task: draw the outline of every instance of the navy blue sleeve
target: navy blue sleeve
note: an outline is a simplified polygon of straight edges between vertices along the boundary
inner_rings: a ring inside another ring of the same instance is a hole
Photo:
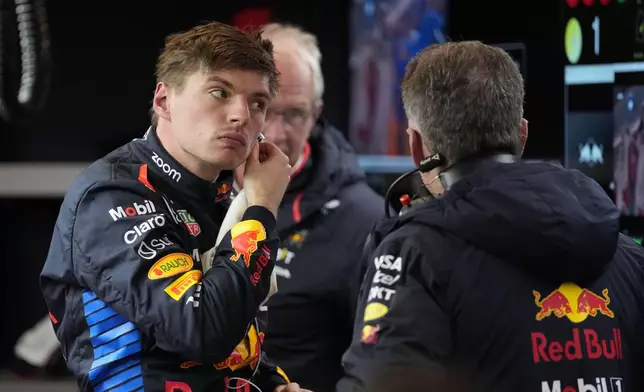
[[[256,383],[261,391],[273,391],[277,386],[288,384],[291,382],[287,375],[281,368],[271,361],[264,350],[261,354],[261,359],[259,371],[256,377]]]
[[[243,216],[243,220],[233,227],[222,241],[209,272],[202,274],[199,249],[188,249],[184,243],[180,223],[159,194],[153,192],[137,181],[124,180],[99,183],[89,189],[78,204],[72,238],[73,261],[78,281],[113,310],[125,317],[153,339],[160,348],[192,360],[218,362],[226,359],[243,338],[261,302],[267,295],[278,244],[273,215],[263,207],[250,207]]]
[[[431,288],[426,279],[422,257],[410,242],[394,242],[385,240],[367,255],[368,265],[361,288],[357,309],[352,342],[343,359],[345,375],[337,385],[337,392],[362,391],[380,391],[424,390],[427,385],[439,385],[445,377],[443,363],[451,351],[450,318],[431,295]]]

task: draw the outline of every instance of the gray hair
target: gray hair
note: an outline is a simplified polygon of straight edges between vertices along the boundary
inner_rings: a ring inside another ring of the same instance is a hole
[[[262,29],[262,37],[275,42],[282,40],[292,45],[289,49],[294,50],[311,70],[313,78],[314,101],[321,104],[324,91],[324,80],[321,68],[321,63],[322,57],[316,36],[296,26],[292,25],[276,23],[271,23],[266,25]]]
[[[427,47],[408,63],[402,85],[402,98],[409,121],[417,126],[423,140],[432,153],[441,153],[449,165],[467,156],[484,152],[505,152],[520,155],[522,148],[522,142],[520,126],[523,113],[524,87],[522,77],[515,62],[504,50],[475,41],[445,43]]]

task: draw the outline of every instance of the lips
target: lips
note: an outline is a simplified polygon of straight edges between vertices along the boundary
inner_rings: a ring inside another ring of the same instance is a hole
[[[219,136],[218,139],[228,144],[234,145],[238,145],[244,147],[248,144],[247,143],[246,139],[243,135],[236,132],[228,132]]]

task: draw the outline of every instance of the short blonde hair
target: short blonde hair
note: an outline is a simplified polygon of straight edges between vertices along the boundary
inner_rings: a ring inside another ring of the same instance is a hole
[[[259,72],[267,76],[269,80],[269,88],[271,95],[275,95],[278,89],[278,76],[273,57],[273,46],[271,42],[263,37],[260,31],[242,31],[232,26],[218,22],[211,22],[194,27],[190,30],[170,35],[166,38],[163,50],[157,59],[156,68],[156,76],[157,82],[164,82],[180,91],[183,87],[186,80],[191,74],[199,70],[210,71],[240,69]],[[156,125],[158,118],[152,110],[152,122]]]
[[[262,27],[262,37],[274,42],[283,41],[293,44],[293,48],[312,71],[314,96],[316,103],[321,103],[324,92],[324,80],[321,68],[322,55],[318,45],[318,41],[316,36],[296,26],[287,24],[275,23],[271,23]]]

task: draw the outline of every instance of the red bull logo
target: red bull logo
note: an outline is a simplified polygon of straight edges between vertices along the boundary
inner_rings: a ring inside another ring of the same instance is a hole
[[[289,245],[296,246],[301,246],[304,241],[305,241],[308,234],[307,230],[303,229],[293,233],[288,236],[288,241]]]
[[[379,324],[375,326],[369,325],[365,325],[362,330],[361,337],[361,342],[367,344],[376,344],[378,339],[377,334],[380,328]]]
[[[214,367],[218,370],[229,368],[230,370],[234,371],[244,367],[249,366],[253,369],[257,366],[261,352],[261,345],[264,339],[264,333],[258,333],[254,326],[251,325],[246,337],[238,344],[226,360],[215,364]]]
[[[220,186],[217,188],[216,202],[220,202],[224,200],[228,197],[230,192],[232,189],[231,185],[225,183]]]
[[[257,259],[256,267],[256,271],[252,273],[250,280],[252,284],[256,286],[262,278],[264,269],[268,264],[270,260],[270,249],[264,244],[262,247],[262,252]]]
[[[202,363],[194,361],[187,361],[180,364],[180,368],[184,369],[188,369],[197,366],[201,366],[202,364]]]
[[[622,360],[622,350],[621,331],[617,328],[612,328],[612,335],[605,330],[598,330],[590,328],[572,328],[569,339],[562,340],[560,335],[555,339],[551,339],[542,332],[531,332],[531,344],[534,363],[596,359]],[[615,318],[614,312],[609,308],[610,300],[608,289],[603,289],[600,295],[571,283],[564,283],[558,288],[542,298],[541,293],[537,291],[533,291],[535,303],[539,310],[536,315],[536,320],[541,321],[548,317],[565,318],[576,324],[581,323],[589,317],[595,317],[601,314],[609,318]]]
[[[547,362],[559,362],[563,360],[572,361],[586,359],[593,360],[598,359],[621,360],[623,357],[622,350],[621,331],[617,328],[612,328],[612,334],[608,335],[605,331],[602,336],[595,329],[583,328],[585,329],[573,328],[570,339],[562,340],[549,339],[543,332],[531,332],[531,343],[534,363]]]
[[[238,223],[231,229],[231,244],[235,254],[230,257],[230,260],[237,262],[242,259],[248,268],[250,265],[251,256],[258,250],[258,242],[266,240],[266,231],[262,224],[256,220],[246,220]]]
[[[600,314],[610,318],[614,318],[614,313],[608,306],[610,303],[610,298],[608,294],[608,289],[603,289],[601,297],[588,289],[583,289],[572,283],[565,283],[542,299],[540,292],[533,290],[536,306],[540,309],[536,316],[536,320],[540,321],[548,317],[553,316],[559,318],[567,317],[572,323],[582,323],[588,316],[595,317]]]

